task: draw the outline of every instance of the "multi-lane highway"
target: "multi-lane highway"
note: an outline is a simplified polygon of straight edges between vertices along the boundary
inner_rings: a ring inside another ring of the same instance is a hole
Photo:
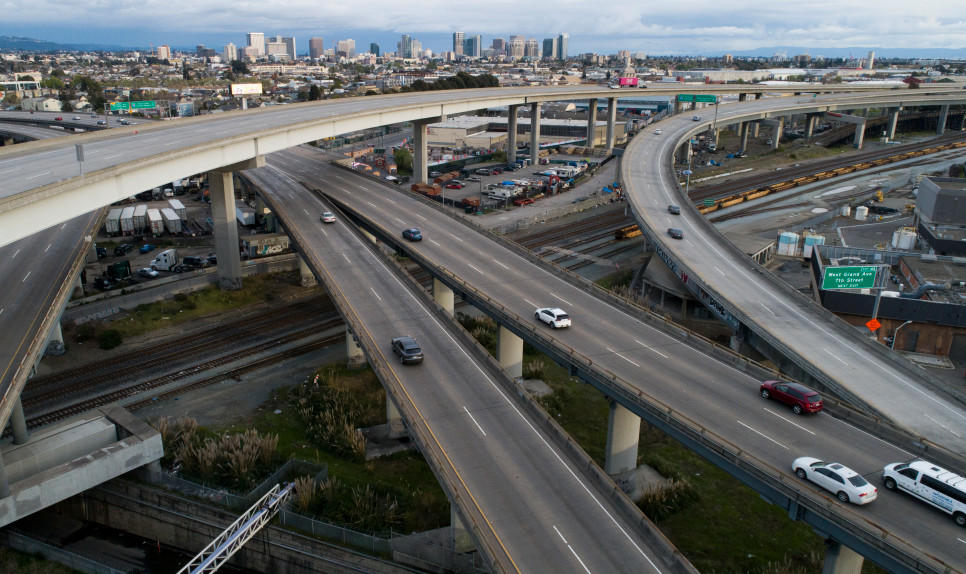
[[[633,212],[650,234],[680,264],[679,275],[703,282],[721,304],[738,311],[746,323],[778,340],[805,364],[825,375],[859,402],[864,402],[899,425],[961,454],[966,454],[966,411],[962,405],[924,386],[920,380],[928,376],[925,371],[893,356],[879,344],[863,341],[857,330],[836,319],[809,299],[780,284],[779,280],[765,273],[710,226],[696,210],[685,207],[680,215],[669,214],[668,204],[688,205],[679,188],[672,158],[675,148],[697,128],[690,117],[677,116],[662,122],[660,136],[651,130],[630,142],[622,166],[622,176]],[[751,108],[758,113],[790,107],[786,99],[759,102],[752,106],[722,106],[717,118],[719,124],[732,123],[734,118],[747,115]],[[684,240],[671,239],[665,232],[670,226],[684,230]],[[812,98],[806,98],[806,105],[810,105]]]
[[[366,349],[370,362],[378,361],[392,370],[384,382],[402,398],[400,409],[407,413],[411,424],[428,429],[427,458],[447,467],[436,471],[445,479],[459,501],[483,515],[484,540],[494,535],[498,542],[487,552],[504,571],[535,572],[687,572],[688,565],[663,561],[667,548],[649,549],[633,525],[617,511],[606,492],[554,444],[554,440],[522,413],[519,405],[496,380],[503,376],[465,350],[438,317],[395,275],[365,241],[342,222],[324,226],[318,216],[329,207],[303,187],[269,169],[249,172],[319,275],[330,279],[325,286],[349,307],[352,315],[364,323],[363,343],[370,338],[376,346]],[[426,359],[421,365],[400,366],[390,348],[391,337],[412,335],[422,347]]]
[[[826,497],[843,519],[885,531],[893,542],[923,549],[957,571],[966,571],[966,538],[949,517],[898,494],[883,491],[879,476],[883,465],[915,456],[830,416],[796,417],[779,405],[762,401],[757,395],[759,381],[700,352],[624,313],[492,240],[398,190],[312,160],[321,157],[317,151],[301,148],[270,156],[268,164],[311,187],[318,188],[354,212],[393,235],[410,225],[422,228],[424,240],[417,244],[403,243],[403,247],[452,272],[538,329],[546,328],[531,319],[537,306],[561,306],[573,316],[574,327],[553,332],[553,336],[649,395],[653,396],[766,464],[784,474],[786,482],[819,495],[819,491],[795,478],[789,466],[794,458],[805,455],[840,461],[861,473],[880,488],[880,499],[862,508],[839,504],[830,496]],[[298,209],[298,198],[282,198]],[[312,232],[298,224],[300,233]]]

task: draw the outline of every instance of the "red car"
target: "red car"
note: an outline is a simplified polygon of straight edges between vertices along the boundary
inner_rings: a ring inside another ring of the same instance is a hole
[[[62,121],[63,119],[63,117],[61,116],[57,116],[56,118],[55,116],[55,121]]]
[[[765,399],[773,399],[791,406],[794,414],[816,413],[822,410],[823,404],[819,393],[798,383],[775,380],[763,381],[760,387],[760,396]]]
[[[461,189],[465,186],[461,182],[455,181],[451,181],[445,185],[445,188],[450,189]]]
[[[513,200],[513,204],[517,206],[524,206],[532,204],[535,202],[533,198],[520,198]]]

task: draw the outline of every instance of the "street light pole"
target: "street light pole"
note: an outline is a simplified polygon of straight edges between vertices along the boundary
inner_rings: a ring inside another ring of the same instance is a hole
[[[894,330],[891,345],[889,349],[894,350],[896,340],[899,330],[914,321],[908,320],[902,324]]]

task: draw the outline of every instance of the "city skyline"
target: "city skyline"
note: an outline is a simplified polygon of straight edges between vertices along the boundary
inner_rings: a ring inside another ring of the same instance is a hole
[[[9,0],[0,35],[23,36],[61,43],[95,43],[140,48],[165,44],[186,49],[199,43],[220,48],[229,42],[243,46],[245,33],[258,29],[267,36],[303,37],[300,45],[306,53],[308,37],[353,38],[363,47],[371,43],[394,48],[402,33],[421,40],[423,47],[439,53],[452,50],[454,32],[482,36],[485,47],[494,39],[517,35],[542,41],[566,31],[570,34],[569,54],[594,52],[608,54],[623,50],[653,54],[682,55],[719,54],[752,50],[775,46],[811,46],[830,50],[839,48],[907,50],[913,56],[917,50],[940,48],[966,51],[966,21],[959,16],[959,4],[946,0],[928,0],[911,9],[896,0],[881,0],[873,11],[856,0],[832,2],[766,4],[761,0],[734,0],[725,11],[720,3],[700,0],[680,6],[619,0],[595,7],[590,14],[577,17],[569,6],[538,0],[521,6],[502,0],[481,5],[457,1],[444,12],[419,2],[401,5],[380,0],[370,0],[349,10],[335,5],[317,5],[299,0],[276,4],[274,0],[266,0],[253,9],[241,10],[221,2],[201,0],[160,4],[148,2],[129,12],[110,6],[87,6],[82,12],[60,0],[48,0],[43,11],[25,0]],[[163,27],[172,13],[178,14],[178,29]],[[540,22],[539,28],[522,22]]]

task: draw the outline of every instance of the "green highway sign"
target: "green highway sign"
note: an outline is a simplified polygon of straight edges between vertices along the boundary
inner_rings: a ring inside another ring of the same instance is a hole
[[[706,95],[684,94],[677,94],[677,102],[692,102],[717,103],[717,95]]]
[[[715,200],[713,199],[704,199],[702,204],[706,207],[711,207],[715,205]]]
[[[694,95],[692,94],[678,94],[677,97],[677,101],[682,102],[693,102],[694,100]]]
[[[130,102],[112,102],[109,108],[113,111],[122,110],[130,110]]]
[[[156,102],[152,100],[153,101],[137,101],[131,102],[133,109],[154,109],[156,106]]]
[[[877,272],[880,266],[872,265],[870,266],[849,266],[825,267],[824,275],[822,285],[822,289],[851,289],[876,288],[876,278]]]

